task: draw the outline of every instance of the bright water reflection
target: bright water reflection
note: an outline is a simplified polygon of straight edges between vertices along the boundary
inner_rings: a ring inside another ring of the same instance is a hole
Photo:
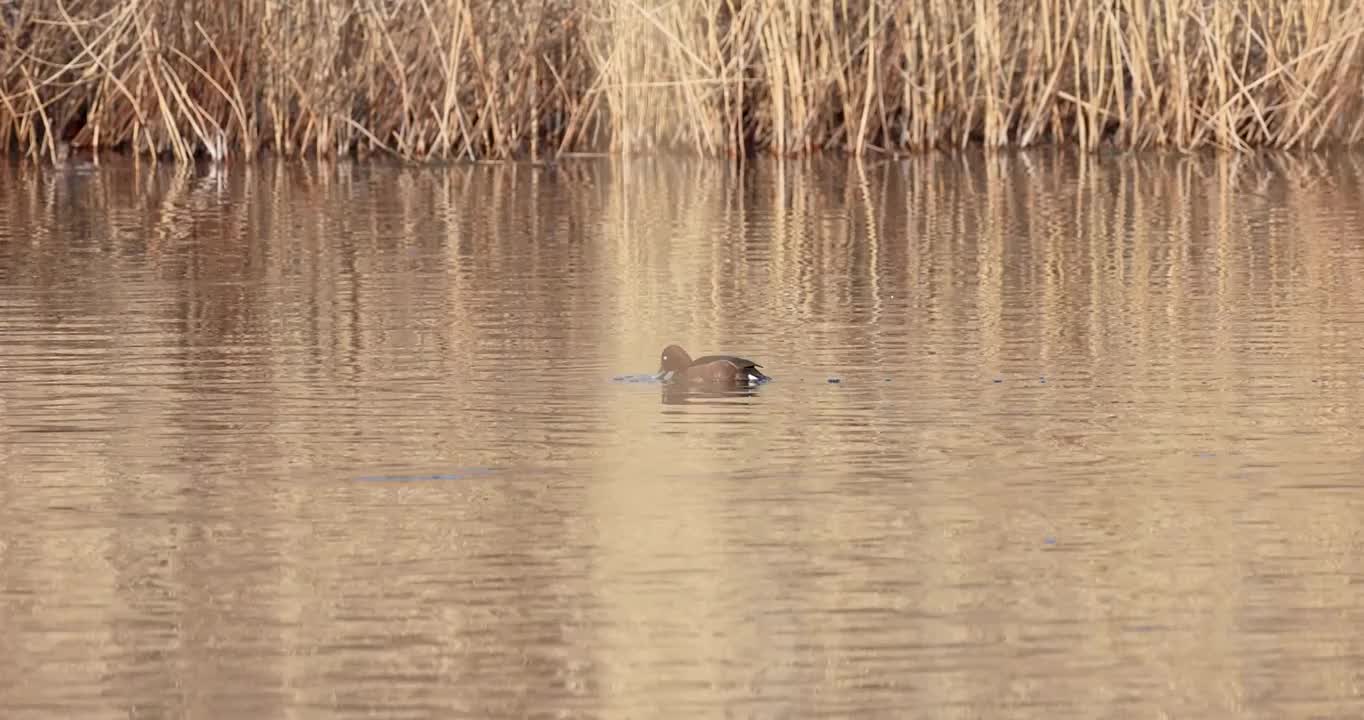
[[[852,165],[726,166],[662,161],[445,169],[260,164],[221,174],[118,164],[53,171],[0,165],[0,702],[4,717],[705,717],[1346,717],[1364,712],[1364,564],[1358,520],[1363,510],[1364,213],[1359,205],[1362,158],[1084,158],[1042,153]],[[776,380],[743,397],[675,397],[656,385],[612,379],[653,372],[666,343],[756,358]]]

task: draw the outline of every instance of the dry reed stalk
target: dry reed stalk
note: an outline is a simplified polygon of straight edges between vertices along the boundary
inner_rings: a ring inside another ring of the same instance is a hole
[[[800,154],[823,150],[898,152],[979,142],[992,148],[1068,142],[1090,150],[1107,143],[1126,147],[1314,148],[1361,141],[1364,126],[1364,6],[1332,0],[1041,0],[1033,4],[992,0],[843,0],[814,4],[791,0],[516,0],[493,3],[470,0],[240,0],[0,0],[0,143],[23,156],[57,160],[64,148],[126,148],[183,161],[270,152],[327,156],[385,150],[415,160],[496,159],[589,151],[608,145],[620,152],[680,149],[702,154]]]

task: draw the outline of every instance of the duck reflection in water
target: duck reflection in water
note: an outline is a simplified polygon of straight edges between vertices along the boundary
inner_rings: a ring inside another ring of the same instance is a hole
[[[701,404],[727,404],[736,400],[753,397],[758,394],[755,388],[738,388],[720,391],[699,389],[700,388],[674,383],[663,384],[661,392],[662,403],[666,405]]]

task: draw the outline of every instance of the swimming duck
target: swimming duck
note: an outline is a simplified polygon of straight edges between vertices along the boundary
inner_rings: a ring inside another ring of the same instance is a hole
[[[694,359],[679,345],[674,344],[666,347],[661,354],[659,378],[666,382],[680,382],[689,384],[714,386],[755,384],[771,379],[758,369],[760,365],[746,358],[724,355],[709,355]]]

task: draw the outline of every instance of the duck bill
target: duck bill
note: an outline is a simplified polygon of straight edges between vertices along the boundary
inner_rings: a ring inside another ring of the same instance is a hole
[[[661,369],[655,376],[655,379],[662,382],[666,382],[670,381],[674,373],[671,371]]]

